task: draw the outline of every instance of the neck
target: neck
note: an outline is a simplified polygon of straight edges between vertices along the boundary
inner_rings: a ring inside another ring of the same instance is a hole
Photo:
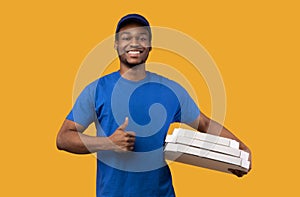
[[[127,66],[121,63],[120,68],[120,73],[122,77],[128,80],[134,81],[138,81],[144,79],[146,76],[145,64],[141,64],[130,68]]]

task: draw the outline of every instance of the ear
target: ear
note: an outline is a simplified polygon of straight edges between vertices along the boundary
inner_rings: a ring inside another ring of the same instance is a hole
[[[119,41],[115,40],[114,45],[114,49],[117,50],[118,46],[118,42]]]
[[[149,53],[152,49],[152,41],[150,40],[148,44],[149,44],[148,47],[149,49]]]

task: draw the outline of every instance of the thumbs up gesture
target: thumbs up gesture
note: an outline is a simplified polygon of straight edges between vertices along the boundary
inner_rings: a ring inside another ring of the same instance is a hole
[[[112,145],[112,150],[119,151],[132,151],[134,148],[135,137],[135,133],[131,131],[125,131],[127,126],[128,126],[128,117],[126,117],[125,120],[121,126],[120,124],[120,127],[116,129],[114,133],[110,136],[109,135],[109,140],[112,142],[113,146]]]

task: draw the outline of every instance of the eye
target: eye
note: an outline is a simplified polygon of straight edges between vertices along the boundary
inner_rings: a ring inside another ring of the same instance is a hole
[[[128,36],[124,36],[120,38],[125,41],[128,41],[132,38]]]
[[[148,40],[146,36],[142,36],[138,39],[140,39],[140,41],[147,41]]]

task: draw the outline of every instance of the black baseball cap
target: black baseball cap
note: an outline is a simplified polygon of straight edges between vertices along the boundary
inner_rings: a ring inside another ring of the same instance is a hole
[[[145,27],[149,33],[150,37],[150,41],[152,37],[152,35],[150,25],[146,18],[144,16],[137,14],[129,14],[123,17],[122,17],[118,23],[116,30],[116,36],[120,29],[130,23],[136,23],[140,24],[140,25]]]

